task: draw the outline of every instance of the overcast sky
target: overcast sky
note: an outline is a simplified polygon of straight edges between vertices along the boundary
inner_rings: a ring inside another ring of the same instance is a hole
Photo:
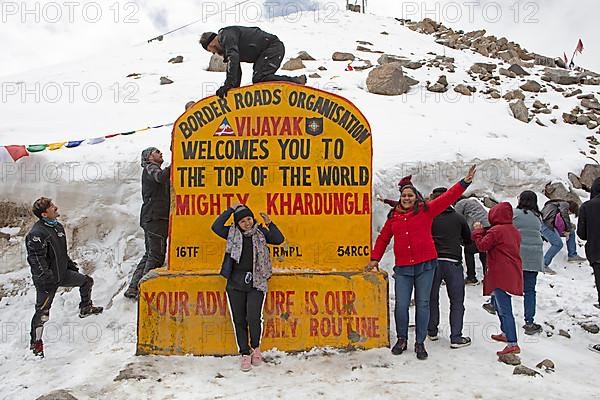
[[[229,7],[244,0],[228,0],[208,1],[180,0],[169,2],[165,0],[124,0],[120,2],[92,0],[78,2],[42,0],[8,1],[1,0],[0,5],[0,37],[2,41],[0,56],[0,75],[12,74],[73,60],[111,48],[121,48],[144,41],[153,36],[201,17],[216,14],[218,9]],[[414,20],[430,17],[458,29],[470,30],[484,28],[491,33],[520,43],[529,50],[551,56],[561,56],[565,51],[570,59],[579,38],[583,40],[585,47],[584,53],[576,58],[576,64],[600,71],[600,44],[596,41],[600,36],[600,23],[597,22],[600,0],[580,0],[573,2],[562,0],[529,1],[499,0],[431,1],[367,0],[367,12],[383,15],[410,18]],[[226,22],[250,25],[260,24],[257,18],[314,7],[314,0],[274,0],[268,2],[269,15],[265,10],[265,0],[247,0],[244,4],[237,6],[238,12],[233,11]],[[342,10],[345,6],[346,0],[318,0],[319,3],[336,3]],[[200,22],[187,30],[200,34],[204,29]],[[212,16],[208,21],[219,21],[221,16]]]

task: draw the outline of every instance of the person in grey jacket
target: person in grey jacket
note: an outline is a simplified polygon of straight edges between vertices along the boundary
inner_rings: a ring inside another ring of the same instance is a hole
[[[488,215],[486,210],[476,197],[471,197],[468,198],[463,196],[459,200],[454,207],[456,212],[464,216],[470,229],[473,230],[473,226],[476,222],[480,222],[485,228],[491,227],[488,220]],[[475,261],[475,254],[479,253],[479,258],[485,274],[487,265],[487,261],[485,252],[479,252],[474,242],[472,242],[464,246],[464,253],[467,275],[465,282],[468,285],[475,285],[479,282],[476,276]]]
[[[543,256],[543,242],[541,234],[541,213],[538,207],[537,200],[537,196],[533,191],[526,190],[520,194],[517,208],[514,212],[513,223],[519,231],[521,235],[520,253],[522,261],[523,273],[524,299],[524,310],[525,322],[524,329],[526,334],[531,335],[542,331],[541,325],[535,323],[534,319],[536,307],[536,290],[535,290],[538,273],[544,271]]]
[[[545,273],[556,274],[553,270],[547,267],[551,264],[553,259],[563,246],[561,236],[566,238],[568,262],[582,262],[586,260],[577,254],[575,229],[575,225],[571,222],[569,214],[571,213],[577,215],[579,206],[574,201],[555,200],[551,200],[546,203],[541,211],[543,223],[542,228],[542,235],[551,245],[544,256]],[[558,220],[564,227],[557,224]]]

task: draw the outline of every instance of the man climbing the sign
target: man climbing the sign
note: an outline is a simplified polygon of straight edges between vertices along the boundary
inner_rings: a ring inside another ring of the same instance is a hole
[[[284,45],[277,36],[267,33],[256,27],[229,26],[221,29],[218,34],[211,32],[206,32],[201,35],[200,43],[204,49],[214,54],[222,55],[227,63],[227,73],[225,83],[215,92],[221,98],[225,97],[229,89],[240,86],[242,73],[240,62],[254,63],[252,83],[275,81],[282,81],[305,84],[307,80],[306,76],[293,77],[275,74],[282,62],[285,52]]]

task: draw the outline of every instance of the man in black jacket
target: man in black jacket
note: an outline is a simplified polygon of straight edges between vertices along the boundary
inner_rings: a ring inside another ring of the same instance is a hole
[[[92,306],[91,295],[93,280],[90,276],[79,273],[76,263],[71,260],[67,252],[66,236],[63,226],[56,220],[60,215],[57,207],[50,198],[41,197],[34,202],[32,211],[39,219],[33,226],[26,238],[27,260],[31,268],[32,277],[36,292],[35,312],[32,319],[30,347],[34,354],[40,357],[44,356],[42,337],[44,324],[48,321],[50,308],[58,287],[79,287],[81,299],[79,306],[80,310],[79,315],[82,318],[103,312],[103,308]]]
[[[430,298],[430,318],[428,326],[428,337],[432,340],[438,340],[439,310],[439,292],[442,280],[445,281],[450,303],[450,327],[451,331],[450,338],[452,348],[458,348],[467,346],[471,344],[471,338],[462,336],[464,309],[465,283],[463,273],[461,245],[469,244],[471,240],[471,233],[466,219],[451,206],[441,214],[434,218],[432,226],[432,234],[438,255],[438,266],[435,272]],[[429,199],[434,199],[448,190],[445,188],[435,188]]]
[[[142,151],[141,157],[142,175],[142,192],[143,202],[140,213],[140,226],[144,229],[145,241],[145,253],[134,271],[129,287],[124,294],[127,298],[137,299],[139,295],[138,284],[142,277],[151,270],[164,264],[166,252],[170,206],[170,166],[162,170],[160,165],[164,162],[161,151],[154,147],[150,147]]]
[[[586,257],[593,269],[595,277],[595,281],[598,297],[598,302],[595,306],[600,309],[600,177],[595,179],[592,185],[591,190],[590,200],[586,201],[580,208],[577,230],[577,235],[582,239],[587,241],[585,247]]]
[[[227,66],[227,72],[225,84],[219,88],[216,93],[221,98],[226,96],[228,90],[240,86],[242,74],[240,62],[254,63],[252,83],[275,81],[283,81],[301,84],[306,84],[306,76],[294,77],[275,74],[282,62],[285,52],[284,44],[276,36],[263,31],[256,27],[229,26],[221,29],[218,34],[211,32],[206,32],[201,35],[200,43],[204,49],[212,53],[223,56]]]

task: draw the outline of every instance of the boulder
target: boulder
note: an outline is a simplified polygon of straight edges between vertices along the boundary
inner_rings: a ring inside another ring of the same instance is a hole
[[[382,65],[394,62],[403,62],[410,61],[403,57],[390,54],[383,54],[377,60],[378,64]]]
[[[590,193],[593,181],[600,176],[600,165],[596,164],[586,164],[583,169],[580,175],[579,179],[581,183],[582,188]]]
[[[514,102],[513,102],[509,105],[514,117],[515,118],[525,123],[529,123],[528,111],[529,111],[523,100],[518,100]]]
[[[576,123],[579,125],[587,125],[588,121],[589,123],[591,118],[586,115],[578,115],[576,119]]]
[[[582,323],[581,326],[584,330],[590,333],[594,334],[598,334],[600,331],[600,327],[597,326],[599,325],[592,323]]]
[[[572,114],[573,113],[563,113],[562,116],[564,122],[568,124],[575,124],[577,120],[577,116]]]
[[[217,54],[213,54],[210,59],[208,69],[207,68],[208,71],[217,72],[226,72],[227,66],[228,65],[224,62],[223,57]]]
[[[565,337],[570,339],[571,338],[570,334],[566,331],[562,329],[560,329],[558,334],[561,336]]]
[[[323,71],[327,70],[327,68],[323,66],[319,66],[318,69],[318,70]]]
[[[352,61],[356,58],[355,57],[352,53],[340,52],[334,52],[332,55],[332,60],[337,61]]]
[[[581,78],[577,76],[571,76],[569,70],[547,68],[544,70],[544,74],[542,78],[546,81],[551,82],[562,85],[571,85],[578,84],[581,80]]]
[[[571,183],[575,189],[582,189],[582,185],[578,176],[571,172],[568,173],[568,178]]]
[[[317,73],[313,73],[308,76],[311,78],[321,78],[321,76]]]
[[[503,354],[498,357],[498,361],[502,362],[509,365],[520,365],[521,361],[518,355],[514,354]]]
[[[476,63],[471,66],[470,70],[472,73],[479,74],[491,74],[497,68],[497,64],[485,63]]]
[[[542,87],[537,81],[529,80],[524,84],[519,87],[524,91],[537,93],[539,93]]]
[[[536,365],[536,368],[541,369],[543,368],[544,369],[547,371],[554,371],[555,369],[555,365],[553,361],[549,359],[545,359]]]
[[[283,70],[287,70],[291,71],[292,70],[296,70],[305,68],[305,66],[300,58],[293,58],[285,62],[281,68]]]
[[[523,100],[525,99],[525,95],[524,94],[521,90],[517,89],[506,93],[503,97],[505,100],[510,101],[517,99],[519,100]]]
[[[504,68],[500,68],[499,70],[499,74],[505,76],[506,76],[510,78],[516,78],[517,76],[515,73],[511,71]]]
[[[533,107],[537,109],[545,108],[545,105],[538,100],[535,100],[533,104]]]
[[[472,91],[467,86],[463,84],[460,84],[454,87],[454,91],[461,94],[466,96],[470,96],[472,95]]]
[[[530,75],[524,68],[517,64],[513,64],[507,69],[511,72],[517,75],[518,76],[526,76]]]
[[[582,99],[581,104],[582,106],[587,108],[590,109],[600,111],[600,105],[599,101],[595,98],[591,99],[585,98],[586,99]]]
[[[75,397],[66,390],[62,389],[58,390],[56,390],[49,393],[48,394],[37,397],[36,400],[77,400],[77,398]]]
[[[572,189],[567,189],[562,183],[558,182],[556,183],[548,183],[544,189],[544,193],[549,199],[554,200],[558,199],[559,200],[569,201],[569,200],[573,201],[579,205],[581,205],[581,200],[577,194],[572,191]]]
[[[414,85],[419,82],[404,75],[401,64],[399,63],[389,63],[377,67],[370,71],[366,81],[367,89],[370,93],[385,95],[400,95],[405,93],[409,90],[410,86]]]
[[[296,58],[299,58],[300,60],[307,61],[314,61],[315,59],[305,51],[300,51],[297,56]]]
[[[160,85],[165,85],[174,83],[174,81],[168,78],[163,76],[164,77],[160,77]]]

